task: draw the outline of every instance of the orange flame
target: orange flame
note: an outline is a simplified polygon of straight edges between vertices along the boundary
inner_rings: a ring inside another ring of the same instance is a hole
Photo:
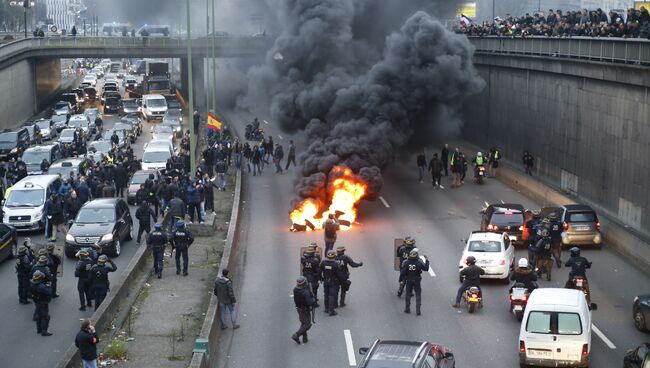
[[[327,191],[329,195],[329,206],[326,210],[324,205],[319,201],[311,198],[301,201],[291,213],[290,218],[293,224],[306,226],[306,231],[321,229],[329,214],[333,214],[341,223],[340,229],[345,230],[350,229],[356,219],[357,213],[357,203],[362,199],[366,192],[368,185],[357,175],[349,168],[341,166],[336,166],[330,172],[330,181],[328,185]]]

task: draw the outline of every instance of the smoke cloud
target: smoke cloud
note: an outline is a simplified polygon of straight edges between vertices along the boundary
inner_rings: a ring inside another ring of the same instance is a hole
[[[382,185],[381,170],[391,162],[397,150],[404,146],[415,132],[430,132],[432,127],[458,121],[456,114],[465,97],[478,92],[485,86],[472,64],[473,48],[464,36],[453,34],[426,12],[420,11],[406,15],[417,2],[359,0],[279,0],[280,22],[285,26],[267,55],[264,65],[250,69],[248,92],[239,102],[249,106],[263,104],[270,107],[271,117],[287,132],[304,131],[311,145],[300,159],[302,177],[296,182],[296,193],[301,198],[314,198],[326,202],[328,174],[335,165],[346,165],[370,184],[366,199],[375,199]],[[389,34],[388,28],[397,20],[403,21],[401,27]],[[381,10],[382,6],[393,14]]]

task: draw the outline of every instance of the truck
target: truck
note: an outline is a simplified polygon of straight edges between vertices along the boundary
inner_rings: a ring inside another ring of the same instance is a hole
[[[167,94],[175,92],[170,81],[169,62],[162,60],[144,60],[144,70],[145,74],[141,83],[132,89],[127,89],[131,98],[139,98],[146,94]]]

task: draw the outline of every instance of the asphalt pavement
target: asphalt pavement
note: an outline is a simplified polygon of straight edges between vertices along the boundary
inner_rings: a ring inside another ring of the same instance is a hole
[[[79,302],[77,288],[77,280],[74,275],[76,260],[63,257],[63,277],[58,279],[58,292],[61,296],[50,303],[50,330],[54,335],[50,337],[43,337],[36,334],[36,326],[32,319],[34,304],[22,305],[18,303],[17,288],[17,280],[15,272],[15,260],[9,259],[0,264],[0,289],[4,290],[0,299],[0,332],[0,344],[3,348],[1,367],[52,367],[74,340],[83,319],[92,316],[94,308],[79,312]],[[135,239],[124,243],[119,257],[113,259],[119,269],[108,277],[112,280],[117,280],[137,250]],[[150,139],[151,135],[149,131],[150,124],[143,121],[143,133],[132,146],[136,157],[141,157],[144,143]],[[47,241],[41,232],[21,233],[17,234],[20,245],[26,237],[30,237],[34,244],[45,245]],[[110,129],[120,118],[116,115],[104,115],[104,129]],[[137,234],[138,225],[135,216],[136,207],[130,205],[134,223],[134,234]],[[60,233],[56,242],[63,245],[64,237]],[[101,90],[101,79],[96,89]],[[100,106],[98,101],[93,107]]]
[[[479,226],[481,209],[485,203],[514,202],[533,209],[541,206],[493,178],[481,187],[468,180],[460,189],[450,189],[451,177],[443,178],[444,190],[434,190],[429,181],[418,183],[414,156],[397,160],[384,174],[383,200],[361,203],[357,224],[352,230],[340,232],[336,245],[345,245],[348,253],[355,261],[363,261],[365,266],[351,270],[351,287],[345,308],[339,308],[338,316],[331,317],[324,314],[322,306],[316,310],[316,323],[309,332],[310,342],[299,346],[289,338],[299,325],[291,294],[299,271],[299,248],[314,240],[323,245],[323,232],[292,233],[288,231],[290,224],[288,218],[297,168],[278,176],[268,165],[261,176],[245,175],[238,272],[234,277],[241,329],[224,332],[218,352],[219,368],[268,367],[335,367],[354,366],[360,359],[358,348],[368,346],[376,339],[426,340],[450,347],[454,351],[458,367],[518,367],[518,340],[520,325],[509,311],[508,285],[498,281],[482,281],[485,307],[470,316],[465,309],[451,308],[458,285],[458,264],[464,244],[460,241]],[[592,335],[591,368],[621,367],[625,351],[649,340],[649,335],[637,331],[633,325],[631,307],[634,296],[649,292],[650,278],[605,246],[603,250],[585,249],[582,254],[594,263],[588,274],[593,301],[600,307],[593,314],[593,323],[599,332]],[[422,317],[404,313],[404,299],[396,296],[398,273],[393,270],[393,240],[406,235],[414,235],[421,253],[429,256],[433,273],[423,273]],[[305,149],[307,143],[279,131],[274,122],[259,116],[267,133],[286,148],[290,139],[295,139],[299,153]],[[540,287],[563,287],[568,276],[568,268],[554,269],[552,281],[539,281]],[[241,132],[246,123],[252,120],[252,114],[231,111],[228,116]],[[515,258],[526,257],[526,252],[519,247]],[[563,251],[563,260],[568,259],[568,251]],[[318,298],[323,299],[321,286]]]

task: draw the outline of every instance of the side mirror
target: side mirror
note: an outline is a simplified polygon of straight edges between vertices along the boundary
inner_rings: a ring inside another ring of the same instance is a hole
[[[447,351],[446,353],[445,351],[444,358],[447,359],[452,359],[454,356],[452,352]]]
[[[589,306],[589,310],[594,311],[596,311],[598,309],[598,305],[595,303],[591,303]]]
[[[358,351],[360,355],[366,355],[368,353],[369,349],[368,347],[363,347],[358,349],[360,350]]]

